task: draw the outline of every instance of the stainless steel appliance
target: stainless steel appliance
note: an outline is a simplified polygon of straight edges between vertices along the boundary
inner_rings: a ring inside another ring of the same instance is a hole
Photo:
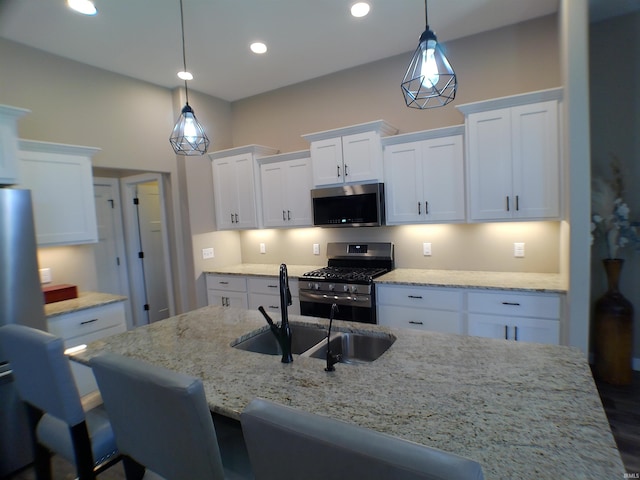
[[[299,292],[301,315],[329,318],[332,304],[338,304],[338,311],[335,316],[336,319],[376,324],[376,316],[375,285],[373,280],[394,268],[394,247],[392,243],[354,243],[336,242],[327,244],[328,266],[323,268],[305,273],[299,281]]]
[[[30,191],[17,189],[0,187],[0,326],[12,323],[18,323],[45,330],[47,329],[43,295],[39,278],[34,224]],[[24,409],[17,396],[13,382],[10,365],[0,348],[0,479],[31,462],[32,458]]]
[[[328,227],[379,226],[385,225],[385,213],[384,184],[380,183],[369,184],[347,185],[335,187],[315,189],[311,191],[314,225]]]

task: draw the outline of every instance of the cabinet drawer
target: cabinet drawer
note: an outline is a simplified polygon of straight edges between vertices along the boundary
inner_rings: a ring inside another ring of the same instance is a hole
[[[207,274],[206,281],[207,289],[211,289],[225,291],[246,292],[247,288],[246,278],[242,276],[230,275]]]
[[[271,295],[255,293],[249,293],[249,310],[257,310],[259,306],[263,306],[267,312],[280,312],[280,299],[279,295]],[[288,313],[298,315],[300,314],[300,304],[299,297],[294,295],[292,289],[292,305],[289,306]]]
[[[462,301],[463,295],[462,291],[437,288],[414,287],[379,285],[377,289],[378,305],[390,305],[458,311],[462,309]]]
[[[556,319],[560,318],[561,299],[559,295],[524,294],[505,292],[469,292],[467,298],[469,312],[474,312],[503,315]]]
[[[248,291],[252,293],[271,295],[279,295],[279,277],[249,277],[247,281],[248,285]],[[292,296],[298,296],[298,278],[289,278],[289,286]]]
[[[394,306],[386,306],[382,305],[378,307],[378,314],[379,324],[391,327],[407,328],[428,331],[434,331],[444,333],[462,334],[464,330],[462,313],[455,311],[432,310],[417,308],[413,308]]]
[[[102,331],[112,327],[123,326],[123,332],[126,328],[125,321],[124,306],[122,302],[119,302],[57,316],[48,320],[48,327],[50,332],[55,335],[64,338],[65,340]]]
[[[216,305],[226,307],[242,308],[246,309],[248,307],[247,298],[247,294],[244,292],[230,292],[218,290],[208,290],[207,293],[208,305]]]

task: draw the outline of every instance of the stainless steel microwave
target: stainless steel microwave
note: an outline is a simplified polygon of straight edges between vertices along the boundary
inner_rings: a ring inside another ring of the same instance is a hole
[[[385,210],[384,183],[348,185],[336,187],[314,189],[311,191],[314,225],[326,227],[380,226],[385,224]]]

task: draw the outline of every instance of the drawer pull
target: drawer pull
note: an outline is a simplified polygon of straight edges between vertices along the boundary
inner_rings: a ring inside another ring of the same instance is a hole
[[[508,340],[508,327],[509,326],[505,325],[505,340]]]
[[[416,325],[421,325],[425,324],[421,321],[414,321],[410,320],[409,322],[408,320],[408,323]]]
[[[408,295],[408,298],[415,299],[423,299],[423,297],[418,295],[419,296],[413,295]]]
[[[96,322],[97,320],[98,322],[98,318],[95,318],[93,319],[80,322],[80,325],[84,325]]]
[[[280,309],[278,308],[280,307],[271,305],[267,308],[274,309]]]
[[[520,306],[520,303],[516,302],[502,302],[503,305],[514,306]]]
[[[516,326],[514,327],[515,333],[514,337],[516,342],[517,340],[518,342],[518,327]]]
[[[268,285],[268,288],[278,288],[278,285]]]
[[[228,281],[219,281],[219,284],[226,285],[230,284],[229,283]]]

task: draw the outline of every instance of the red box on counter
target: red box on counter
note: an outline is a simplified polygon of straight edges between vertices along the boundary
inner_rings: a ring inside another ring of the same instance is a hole
[[[45,304],[47,304],[65,300],[73,299],[78,297],[77,286],[69,284],[61,284],[59,285],[53,285],[42,288],[44,294]]]

